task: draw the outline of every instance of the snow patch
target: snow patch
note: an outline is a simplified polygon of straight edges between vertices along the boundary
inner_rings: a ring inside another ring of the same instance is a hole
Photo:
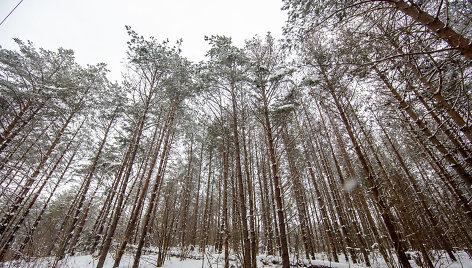
[[[353,179],[346,181],[343,186],[343,189],[347,192],[352,192],[358,185],[358,184],[357,180]]]

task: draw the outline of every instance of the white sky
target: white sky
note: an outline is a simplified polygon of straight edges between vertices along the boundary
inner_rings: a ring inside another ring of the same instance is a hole
[[[204,39],[205,35],[221,34],[232,37],[236,45],[242,46],[245,40],[257,35],[264,36],[268,30],[277,38],[282,38],[281,29],[286,18],[284,12],[280,10],[282,5],[281,0],[90,0],[25,0],[0,27],[0,44],[3,48],[16,49],[16,45],[11,38],[17,37],[24,41],[31,40],[37,48],[41,47],[51,50],[61,47],[74,49],[77,61],[81,64],[107,63],[111,72],[110,79],[119,80],[128,39],[124,25],[129,25],[139,34],[146,36],[155,36],[159,41],[168,38],[173,41],[183,37],[183,55],[193,61],[203,60],[208,47]],[[0,0],[0,21],[7,15],[20,0]]]

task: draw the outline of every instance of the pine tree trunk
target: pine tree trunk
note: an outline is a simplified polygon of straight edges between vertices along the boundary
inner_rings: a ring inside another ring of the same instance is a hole
[[[14,169],[18,167],[19,164],[23,164],[26,157],[31,151],[41,138],[46,134],[48,129],[52,126],[54,122],[52,122],[42,129],[40,134],[36,136],[36,137],[33,142],[30,143],[30,144],[23,153],[18,159],[15,164],[13,164],[8,173],[6,171],[4,176],[3,174],[0,184],[3,184],[9,176]],[[11,159],[15,154],[20,147],[19,144],[24,144],[30,136],[34,129],[35,128],[31,128],[31,130],[23,135],[23,137],[19,140],[18,145],[10,150],[11,152],[5,157],[1,160],[0,171],[4,169],[11,160]]]
[[[86,95],[87,95],[88,89],[84,93],[84,94],[75,106],[58,132],[54,140],[49,147],[48,150],[41,159],[35,170],[22,187],[23,188],[15,199],[12,209],[7,210],[7,212],[1,221],[0,228],[0,236],[3,236],[6,227],[10,224],[12,219],[16,212],[21,206],[21,204],[28,194],[31,187],[40,173],[43,167],[47,161],[64,134],[67,127],[81,107]]]
[[[4,152],[3,151],[9,144],[35,117],[39,111],[43,108],[46,103],[46,102],[41,103],[37,108],[33,110],[29,116],[24,120],[20,119],[24,116],[24,111],[28,109],[29,108],[25,107],[32,103],[29,100],[28,102],[25,106],[22,111],[20,111],[17,115],[0,137],[0,153]],[[15,129],[14,128],[18,122],[18,120],[19,120],[23,121],[21,125]]]
[[[156,163],[164,137],[166,137],[165,143],[168,142],[170,131],[169,129],[173,122],[174,111],[175,107],[173,105],[167,116],[166,122],[162,128],[161,132],[158,139],[157,144],[154,149],[149,168],[147,171],[147,175],[144,181],[144,183],[140,190],[140,194],[135,206],[134,212],[131,216],[124,235],[122,237],[122,242],[117,253],[115,257],[114,268],[118,267],[125,250],[128,242],[130,239],[133,232],[137,227],[136,225],[142,208],[143,207],[152,174],[154,170]],[[162,164],[165,157],[165,150],[162,154],[161,161]],[[147,215],[150,215],[153,207],[149,207]],[[154,185],[153,190],[157,191],[158,183]],[[167,144],[164,144],[164,149],[165,149]],[[154,198],[156,194],[153,192]],[[147,226],[143,229],[146,230]],[[167,136],[165,134],[167,130]],[[142,171],[146,173],[146,170]],[[157,125],[156,128],[157,131]]]
[[[236,168],[236,175],[238,187],[239,201],[240,210],[242,226],[243,247],[244,251],[244,259],[243,268],[251,268],[251,252],[249,234],[248,230],[247,215],[246,200],[243,189],[242,169],[241,164],[241,157],[239,137],[238,128],[238,114],[237,110],[236,97],[235,86],[236,85],[232,84],[231,92],[232,108],[232,113],[233,121],[232,123],[235,152]]]
[[[242,141],[243,145],[244,161],[246,180],[247,190],[247,194],[249,198],[249,217],[248,215],[250,226],[250,238],[251,242],[250,246],[251,252],[251,267],[257,267],[256,260],[257,253],[257,249],[255,229],[255,220],[254,205],[252,185],[253,184],[252,179],[249,168],[249,163],[247,149],[248,145],[250,148],[250,136],[248,144],[246,144],[246,137],[245,139],[246,133],[245,128],[243,123],[242,132]],[[244,115],[243,113],[243,117],[245,117]]]
[[[39,197],[42,191],[51,178],[57,168],[62,161],[62,159],[69,150],[69,146],[71,145],[74,140],[76,135],[81,128],[83,124],[81,124],[74,134],[74,135],[68,143],[65,148],[59,156],[54,165],[50,170],[48,174],[39,188],[31,197],[25,201],[25,203],[29,202],[28,206],[23,209],[21,215],[15,215],[17,216],[11,219],[14,225],[6,229],[4,234],[1,239],[0,260],[4,260],[5,254],[10,247],[16,236],[17,231],[19,230],[26,218],[29,214],[38,197]],[[64,174],[67,169],[63,170],[63,175]],[[74,151],[73,156],[75,156],[76,151]],[[70,163],[69,160],[67,167]]]
[[[305,160],[313,186],[316,197],[317,202],[321,213],[321,221],[324,226],[325,232],[327,236],[328,241],[328,245],[327,247],[330,254],[330,258],[332,257],[335,262],[339,262],[335,245],[332,243],[334,242],[333,233],[331,226],[328,221],[329,217],[326,208],[325,202],[323,196],[321,192],[314,172],[314,168],[309,159],[308,152],[305,144],[303,143],[304,148]],[[319,170],[318,166],[315,170]]]
[[[20,228],[26,218],[29,214],[31,210],[37,199],[40,195],[45,186],[53,175],[57,167],[61,163],[62,159],[69,150],[70,146],[81,129],[85,121],[82,122],[75,132],[72,137],[67,144],[66,147],[59,156],[55,163],[37,190],[23,202],[18,212],[21,212],[20,215],[10,215],[9,226],[1,226],[4,228],[1,237],[0,260],[4,259],[4,255],[9,248],[16,236],[16,233]],[[27,206],[26,204],[29,202]]]
[[[378,124],[381,128],[385,136],[387,141],[392,149],[402,168],[407,176],[409,183],[413,188],[420,202],[423,207],[436,235],[439,235],[439,239],[442,246],[446,251],[449,256],[453,261],[458,261],[453,254],[451,246],[444,235],[444,231],[439,227],[439,223],[436,219],[428,204],[426,204],[426,198],[423,194],[416,182],[399,152],[395,145],[393,143],[389,135],[377,117],[376,119]]]
[[[326,124],[322,113],[318,103],[316,103],[319,114],[322,124],[324,130],[327,137],[330,150],[332,158],[333,158],[336,169],[341,184],[343,187],[346,183],[341,168],[334,150],[332,144]],[[352,223],[354,230],[360,243],[360,250],[363,255],[365,260],[366,266],[370,267],[371,266],[368,254],[366,249],[367,245],[365,239],[361,234],[356,221],[353,221]],[[345,227],[342,227],[346,236],[346,244],[351,248],[350,253],[352,258],[355,263],[356,261],[355,253],[352,248],[352,243],[350,240],[350,234],[348,234],[347,229],[344,223],[340,223]],[[348,195],[343,190],[343,202],[348,206],[353,203]],[[344,217],[348,217],[350,207],[348,210]],[[336,198],[341,199],[340,195]],[[304,108],[306,113],[305,106]]]
[[[211,149],[210,151],[209,157],[208,172],[207,184],[206,195],[205,206],[203,215],[202,226],[201,246],[203,253],[204,254],[205,254],[205,250],[208,242],[208,234],[209,228],[208,224],[210,215],[209,216],[210,197],[211,193],[210,190],[212,186],[211,187],[212,166],[212,159],[213,153]]]
[[[119,171],[115,177],[111,187],[111,193],[107,195],[107,196],[92,229],[94,236],[92,239],[90,254],[93,255],[100,241],[100,237],[105,229],[105,222],[108,215],[113,206],[112,205],[115,196],[117,192],[119,186],[120,178],[121,178],[128,161],[131,151],[133,147],[131,143],[124,155],[122,163]],[[134,133],[132,140],[134,140]],[[101,251],[101,248],[98,250]]]
[[[390,91],[394,96],[400,103],[401,108],[408,114],[418,127],[430,141],[434,144],[438,151],[442,153],[444,157],[451,165],[451,166],[462,179],[470,186],[472,186],[472,177],[456,159],[453,155],[449,153],[445,147],[429,129],[426,125],[418,116],[412,109],[411,106],[406,103],[400,95],[395,89],[389,82],[383,73],[375,67],[374,68],[378,75]]]
[[[305,255],[307,259],[314,258],[314,253],[312,247],[311,235],[309,231],[308,217],[307,212],[306,203],[304,195],[304,190],[300,180],[300,176],[298,172],[298,168],[295,163],[294,156],[293,147],[290,136],[285,129],[285,133],[283,133],[283,140],[285,145],[291,178],[293,182],[293,190],[295,198],[297,208],[298,212],[298,216],[300,223],[300,227],[302,235],[302,239],[305,249]]]
[[[424,157],[429,163],[432,168],[436,173],[440,179],[444,182],[449,191],[453,194],[456,199],[458,203],[470,220],[472,224],[472,208],[467,200],[465,193],[463,192],[455,181],[445,168],[423,142],[420,137],[416,137],[417,147]],[[410,127],[414,133],[412,125]]]
[[[223,163],[223,190],[222,188],[223,194],[223,221],[222,226],[223,224],[224,240],[224,268],[229,268],[229,231],[228,208],[228,180],[229,158],[229,142],[227,145],[225,137],[224,130],[222,128],[222,141]]]
[[[128,180],[129,180],[136,155],[145,123],[146,117],[149,107],[153,93],[152,90],[148,95],[144,106],[144,110],[139,122],[138,127],[135,132],[135,139],[132,140],[132,148],[129,159],[129,160],[123,164],[127,164],[125,173],[121,183],[121,187],[115,209],[108,229],[106,235],[105,239],[100,252],[100,257],[96,268],[102,268],[105,262],[115,231],[117,227],[119,218],[121,217],[122,207],[123,203]]]
[[[79,192],[77,196],[77,204],[75,208],[74,216],[72,217],[72,221],[69,223],[67,228],[64,233],[64,236],[62,240],[59,248],[56,252],[55,262],[53,266],[55,267],[60,259],[62,259],[69,241],[72,237],[74,229],[77,227],[76,224],[79,218],[82,208],[84,202],[97,166],[103,149],[108,137],[109,132],[114,122],[116,115],[116,109],[115,109],[105,131],[104,136],[101,141],[98,148],[97,152],[94,158],[88,174],[83,183],[82,189]],[[67,214],[66,217],[70,217]]]
[[[289,268],[290,266],[288,246],[286,228],[284,212],[282,200],[281,186],[280,179],[278,174],[277,159],[274,142],[271,123],[270,122],[269,114],[267,97],[266,96],[265,89],[262,88],[262,95],[264,107],[264,113],[265,129],[267,137],[270,160],[272,171],[272,179],[273,177],[275,199],[277,206],[277,216],[280,235],[280,239],[282,263],[283,268]]]
[[[416,65],[409,61],[404,62],[412,71],[415,76],[419,79],[421,83],[433,96],[436,101],[438,106],[444,109],[449,116],[457,126],[461,132],[465,135],[469,142],[472,142],[472,131],[471,129],[462,117],[447,100],[443,97],[441,93],[441,89],[436,87],[426,79]],[[380,24],[376,24],[377,28],[385,35],[387,39],[394,48],[400,53],[404,54],[401,48],[391,36]],[[398,0],[398,3],[402,3],[401,5],[406,4],[402,0]],[[409,7],[411,8],[420,11],[419,9],[414,7]],[[472,52],[472,44],[470,44],[470,48]]]
[[[152,211],[157,204],[157,195],[163,180],[166,164],[169,156],[170,148],[172,144],[174,134],[170,135],[172,126],[172,120],[169,127],[164,143],[163,152],[162,152],[158,170],[155,181],[153,187],[151,191],[151,195],[142,226],[139,243],[138,244],[133,264],[133,268],[137,268],[139,265],[141,255],[144,244],[151,220]],[[170,141],[168,140],[170,136]]]
[[[72,162],[75,157],[77,152],[78,152],[78,147],[73,153],[55,184],[48,197],[37,216],[31,228],[31,233],[27,235],[18,248],[18,252],[24,254],[24,250],[28,245],[33,237],[36,230],[44,214],[45,213],[50,201],[58,187],[60,183],[64,177]]]
[[[391,217],[388,212],[388,209],[385,204],[380,194],[379,187],[370,168],[364,155],[360,148],[349,123],[346,117],[337,97],[331,92],[337,108],[338,108],[340,114],[343,122],[353,145],[356,153],[361,163],[368,183],[374,199],[376,205],[379,209],[382,218],[386,228],[393,243],[395,249],[397,253],[400,264],[403,268],[412,268],[405,253],[405,248],[403,244],[395,230]]]
[[[393,266],[393,260],[388,254],[382,241],[379,231],[376,226],[375,222],[371,213],[368,206],[364,193],[360,188],[356,186],[352,191],[353,199],[359,201],[359,218],[361,219],[366,218],[367,222],[364,220],[360,222],[364,225],[363,229],[369,231],[373,234],[374,240],[379,246],[379,250],[388,266]],[[327,116],[334,131],[338,145],[340,149],[346,165],[349,176],[356,184],[358,183],[355,174],[350,158],[347,152],[346,146],[339,132],[337,125],[333,121],[331,116]]]
[[[451,129],[449,128],[447,124],[444,124],[436,113],[428,104],[425,100],[409,82],[406,78],[405,80],[411,91],[413,91],[420,102],[424,107],[426,109],[426,113],[430,115],[434,120],[442,131],[448,138],[448,139],[452,144],[455,148],[452,150],[457,150],[465,162],[472,168],[472,152],[465,147],[464,143],[460,137],[455,135]]]
[[[191,245],[195,246],[197,245],[196,240],[198,239],[197,236],[199,225],[198,227],[199,219],[199,213],[198,215],[199,207],[199,199],[200,195],[201,177],[203,159],[204,143],[202,140],[202,143],[199,162],[199,168],[197,180],[197,187],[196,192],[195,205],[193,213],[193,218],[192,222],[193,222],[191,234],[190,243]]]
[[[267,182],[267,172],[265,163],[266,163],[263,152],[263,150],[261,147],[261,163],[259,164],[256,157],[256,164],[261,171],[257,173],[259,181],[260,189],[261,204],[263,221],[265,233],[266,241],[267,255],[274,255],[273,236],[272,224],[270,219],[272,218],[270,211],[271,211],[269,201],[269,189],[268,191],[269,186]],[[262,176],[262,181],[260,180]]]
[[[384,1],[392,5],[396,9],[402,12],[412,18],[413,20],[429,29],[433,33],[448,43],[452,48],[456,48],[462,54],[470,60],[472,60],[472,43],[464,37],[445,24],[436,17],[434,17],[423,11],[415,4],[409,4],[401,0],[379,0]],[[471,138],[469,136],[469,141]]]

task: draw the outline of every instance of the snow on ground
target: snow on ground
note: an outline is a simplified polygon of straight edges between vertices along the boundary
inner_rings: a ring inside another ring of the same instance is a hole
[[[58,267],[63,268],[95,268],[98,262],[98,258],[94,258],[90,255],[85,255],[83,256],[77,256],[67,257],[59,263]],[[52,258],[40,258],[30,262],[9,262],[0,264],[1,268],[41,268],[48,268],[52,266],[54,259]],[[202,260],[187,259],[183,261],[176,257],[169,257],[162,268],[193,268],[202,267],[202,261]],[[140,262],[140,268],[155,268],[157,259],[156,254],[150,255],[143,255]],[[119,267],[122,268],[132,267],[133,263],[133,255],[127,255],[125,254],[122,259]],[[110,255],[106,260],[104,266],[106,268],[112,268],[114,260]],[[211,266],[207,265],[203,266],[205,268],[216,268],[214,262]],[[223,267],[220,264],[219,267]],[[209,262],[205,261],[206,264]]]
[[[200,259],[193,259],[189,258],[182,260],[178,257],[169,257],[162,268],[220,268],[224,267],[224,254],[207,254],[204,260]],[[434,262],[436,268],[472,268],[472,260],[465,252],[461,251],[456,253],[459,261],[453,263],[447,258],[446,254],[436,253],[440,258]],[[90,255],[74,256],[67,257],[59,263],[58,267],[65,268],[91,268],[96,267],[98,260]],[[39,258],[29,262],[12,262],[0,263],[0,267],[5,268],[14,268],[18,267],[25,268],[47,268],[52,266],[54,258]],[[311,263],[315,267],[356,268],[363,268],[367,266],[356,264],[346,262],[341,255],[339,263],[331,262],[327,259],[326,255],[318,254],[316,260],[312,260]],[[280,257],[258,255],[258,268],[269,267],[281,267],[280,262]],[[150,254],[148,255],[143,255],[140,262],[140,268],[155,268],[157,258],[156,254]],[[133,261],[133,255],[127,254],[123,256],[119,267],[123,268],[132,267]],[[384,261],[379,258],[372,261],[372,268],[382,268],[387,267]],[[104,267],[109,268],[113,267],[113,259],[110,254],[106,261]],[[293,258],[292,263],[308,265],[310,263],[306,260]],[[410,262],[413,268],[421,268],[412,259]],[[233,257],[229,267],[236,267]],[[308,267],[306,266],[297,266],[300,267]]]

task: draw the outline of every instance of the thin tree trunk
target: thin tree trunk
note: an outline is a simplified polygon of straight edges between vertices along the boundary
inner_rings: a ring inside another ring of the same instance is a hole
[[[267,255],[274,255],[273,237],[273,233],[271,221],[271,215],[270,211],[271,211],[269,202],[269,186],[267,180],[267,172],[265,163],[266,163],[263,151],[262,144],[261,147],[261,151],[260,155],[261,159],[261,163],[259,164],[256,156],[256,165],[260,168],[261,172],[258,172],[258,174],[260,189],[261,202],[263,222],[265,231],[267,251]],[[262,176],[262,181],[260,180]]]
[[[197,234],[198,230],[199,216],[198,212],[199,208],[199,199],[200,195],[201,177],[203,159],[204,143],[202,140],[202,143],[199,162],[199,168],[197,180],[197,185],[196,196],[195,205],[193,213],[193,220],[192,231],[190,232],[191,236],[190,240],[190,244],[196,246]]]
[[[232,121],[233,135],[234,145],[235,149],[236,171],[236,175],[238,187],[239,201],[240,210],[242,226],[243,247],[244,251],[244,259],[243,268],[251,268],[251,252],[249,235],[248,228],[247,217],[246,198],[244,194],[242,174],[240,146],[238,128],[238,115],[237,108],[235,86],[233,82],[231,90],[232,110],[233,123]]]
[[[383,73],[374,66],[374,69],[377,73],[386,86],[394,96],[400,103],[401,108],[403,108],[407,114],[411,117],[413,121],[429,140],[434,144],[438,151],[442,153],[444,157],[451,165],[451,166],[462,179],[470,186],[472,186],[472,177],[456,159],[453,155],[449,153],[445,147],[429,129],[426,125],[418,116],[412,109],[411,106],[406,103],[400,95],[390,83],[387,79]]]
[[[96,154],[94,158],[88,174],[83,183],[82,189],[79,192],[77,200],[78,200],[72,220],[65,231],[63,239],[56,253],[55,261],[53,267],[55,267],[60,259],[62,259],[69,241],[72,237],[77,222],[91,182],[93,177],[101,155],[103,149],[108,137],[109,132],[114,121],[116,116],[117,109],[115,109],[109,122],[107,126],[103,137],[100,143]],[[69,215],[66,216],[69,217]]]
[[[223,220],[224,242],[224,268],[229,268],[229,230],[228,211],[227,207],[228,207],[228,185],[229,153],[229,143],[226,144],[224,129],[222,129],[222,141],[223,163]]]
[[[207,182],[206,197],[205,206],[203,216],[202,231],[201,242],[201,246],[203,253],[204,254],[205,254],[205,250],[208,242],[208,234],[209,228],[208,224],[210,215],[209,216],[210,196],[211,183],[212,167],[212,159],[213,153],[211,149],[209,154],[208,175]]]
[[[133,232],[137,227],[136,225],[141,209],[144,204],[145,199],[150,182],[151,177],[159,154],[162,142],[164,138],[166,139],[165,143],[168,142],[170,132],[169,128],[172,126],[176,102],[172,107],[168,114],[166,122],[162,128],[157,144],[154,149],[154,151],[147,174],[138,199],[135,206],[134,212],[131,216],[126,229],[125,233],[122,237],[122,242],[115,257],[115,261],[113,267],[116,268],[118,267],[125,250],[128,242]],[[164,151],[161,158],[161,164],[162,164],[166,154]],[[159,182],[156,183],[158,185],[154,184],[153,190],[157,190]],[[149,207],[148,211],[148,215],[150,215],[153,207]],[[167,144],[164,144],[164,150],[166,149]],[[167,131],[167,135],[165,135],[166,129]],[[153,192],[154,198],[156,194]],[[146,230],[147,225],[144,229]]]
[[[441,88],[437,88],[432,84],[424,77],[419,69],[411,61],[407,61],[404,63],[408,66],[423,85],[433,96],[437,103],[437,105],[444,109],[457,126],[461,132],[465,135],[469,142],[472,142],[472,131],[471,129],[462,117],[447,100],[445,100],[441,93]],[[386,30],[380,24],[376,23],[377,28],[385,35],[387,39],[390,43],[398,52],[403,54],[403,50],[401,48],[394,40]],[[397,0],[402,5],[406,3],[401,0]],[[413,7],[411,8],[419,10],[418,8]],[[472,52],[472,43],[470,45],[471,50]]]
[[[25,201],[25,203],[29,202],[29,205],[25,208],[21,214],[16,216],[17,217],[12,218],[13,225],[11,230],[7,228],[3,236],[1,241],[0,260],[4,260],[5,254],[9,248],[16,236],[16,232],[19,230],[27,216],[28,216],[32,208],[43,189],[50,179],[59,165],[61,163],[62,159],[69,150],[69,146],[71,145],[82,126],[84,121],[82,123],[76,131],[71,139],[66,146],[66,147],[59,156],[54,165],[51,169],[48,174],[39,188],[30,198]],[[73,153],[74,156],[77,151]]]
[[[36,109],[34,109],[30,115],[25,119],[21,125],[12,132],[13,129],[18,122],[17,119],[21,119],[22,115],[23,116],[22,112],[24,112],[25,108],[21,111],[20,112],[11,123],[0,137],[0,154],[9,144],[34,118],[39,111],[44,107],[45,103],[44,101],[43,103],[39,105]]]
[[[251,252],[251,267],[257,267],[256,261],[257,252],[257,248],[255,230],[255,224],[254,220],[255,216],[254,209],[254,205],[252,185],[253,184],[249,169],[249,163],[247,149],[248,145],[250,148],[250,136],[248,144],[246,144],[246,137],[245,139],[246,133],[245,128],[243,123],[242,132],[242,141],[243,145],[244,161],[246,180],[247,190],[247,194],[249,198],[249,217],[248,215],[250,226],[250,238],[251,242],[250,246]]]
[[[402,168],[407,176],[409,183],[413,188],[420,202],[423,207],[436,235],[439,235],[439,239],[442,246],[445,249],[449,256],[453,261],[457,261],[457,260],[452,251],[452,247],[451,246],[444,235],[444,231],[439,227],[439,223],[431,210],[428,204],[426,204],[426,198],[423,194],[416,182],[399,152],[395,145],[393,143],[389,135],[377,117],[375,116],[378,124],[381,128],[385,136],[387,141],[393,150],[394,153]]]
[[[27,247],[31,240],[44,214],[45,213],[50,201],[66,173],[77,153],[79,148],[77,148],[73,153],[55,184],[48,197],[41,209],[33,224],[31,228],[31,233],[27,235],[18,248],[18,252],[23,253],[25,248]]]
[[[289,268],[290,264],[289,257],[287,237],[285,219],[283,206],[282,199],[281,187],[282,187],[278,173],[277,160],[276,149],[274,144],[273,133],[272,127],[270,122],[267,96],[264,88],[261,88],[262,92],[262,96],[264,108],[264,120],[265,126],[264,126],[267,137],[270,160],[272,171],[272,175],[274,186],[274,196],[277,206],[277,213],[278,223],[280,235],[280,239],[282,263],[283,268]]]
[[[381,236],[370,211],[368,206],[364,192],[358,187],[356,185],[352,191],[353,198],[356,200],[359,200],[359,218],[363,219],[365,217],[368,222],[362,221],[364,230],[370,231],[373,235],[374,240],[379,246],[379,250],[383,257],[386,263],[391,267],[393,267],[393,260],[388,253],[383,242],[382,241]],[[351,160],[347,152],[346,146],[339,132],[337,125],[333,121],[332,116],[327,116],[334,131],[338,145],[341,150],[344,161],[347,167],[347,171],[351,179],[351,183],[358,184],[354,169],[352,165]],[[310,122],[308,118],[308,122]]]
[[[415,4],[409,4],[402,0],[379,0],[384,1],[390,4],[400,11],[412,18],[415,21],[419,23],[427,28],[434,34],[448,43],[452,48],[456,48],[462,54],[470,60],[472,60],[472,43],[463,36],[458,33],[438,19],[423,11]],[[472,137],[472,135],[469,139],[469,141]]]
[[[361,162],[365,175],[374,199],[375,203],[379,209],[386,228],[393,243],[395,249],[397,253],[400,264],[403,268],[412,268],[405,253],[405,248],[403,244],[395,230],[391,216],[388,212],[388,210],[382,197],[380,194],[379,187],[375,180],[374,176],[360,147],[343,110],[341,106],[337,97],[331,92],[342,119],[355,150],[360,162]]]
[[[171,121],[171,125],[168,130],[164,143],[163,151],[161,157],[158,170],[154,184],[152,189],[151,194],[150,200],[147,208],[140,236],[140,239],[136,251],[133,264],[133,268],[137,268],[139,265],[141,255],[144,244],[149,227],[148,227],[151,220],[151,216],[153,208],[157,205],[157,194],[164,177],[165,168],[169,155],[173,140],[174,133],[170,134],[172,125]],[[170,141],[168,140],[170,135]]]
[[[85,120],[84,120],[77,129],[68,143],[65,148],[59,156],[56,162],[47,175],[43,182],[40,186],[38,190],[23,202],[19,212],[23,209],[22,213],[19,215],[11,215],[9,220],[10,226],[2,226],[4,229],[1,238],[2,238],[1,243],[2,246],[0,250],[0,260],[4,258],[4,255],[10,246],[16,236],[16,233],[20,228],[22,224],[30,212],[37,199],[40,195],[42,191],[45,186],[49,181],[56,169],[61,162],[63,157],[69,149],[69,147],[72,143],[82,127]],[[29,202],[28,206],[25,205]]]
[[[338,161],[337,157],[333,148],[327,127],[325,121],[318,103],[316,103],[319,114],[322,124],[324,130],[327,137],[330,150],[338,175],[341,184],[343,187],[346,183]],[[364,256],[366,266],[371,266],[368,254],[366,249],[367,245],[365,239],[361,234],[356,221],[353,221],[352,224],[355,232],[360,243],[360,248],[361,252]],[[348,207],[352,202],[344,190],[343,198],[344,202],[347,202]],[[346,228],[344,227],[344,231],[347,235],[346,236],[346,243],[350,248],[352,243],[350,240],[350,236],[347,232]],[[350,251],[353,261],[356,262],[355,253],[352,248]],[[340,223],[344,226],[346,224]],[[340,195],[338,198],[341,199]]]
[[[28,179],[25,184],[15,200],[12,208],[6,213],[4,217],[1,221],[0,228],[0,235],[3,235],[5,229],[10,223],[17,210],[20,208],[21,204],[26,197],[30,190],[37,177],[40,173],[43,167],[56,147],[69,124],[72,120],[74,116],[78,111],[80,109],[89,89],[87,89],[84,94],[75,106],[62,126],[62,127],[58,132],[54,140],[49,147],[48,150],[42,158],[32,175]]]
[[[291,138],[286,131],[283,134],[283,140],[285,145],[291,178],[293,182],[293,190],[295,198],[297,208],[298,212],[298,216],[300,223],[300,227],[302,235],[302,239],[305,249],[305,255],[307,259],[314,258],[314,252],[313,252],[311,239],[308,228],[308,218],[305,199],[304,194],[304,190],[300,180],[300,176],[298,172],[298,167],[296,166],[294,158],[295,158]]]
[[[133,163],[137,153],[140,140],[145,123],[146,117],[153,92],[151,91],[148,95],[144,106],[144,110],[142,115],[140,119],[138,127],[136,131],[136,138],[131,141],[133,148],[131,152],[129,160],[127,162],[127,167],[125,172],[120,191],[116,205],[116,208],[111,220],[109,229],[108,230],[103,244],[101,249],[99,261],[96,268],[102,268],[105,262],[112,240],[114,234],[122,211],[122,206],[126,189],[127,183],[131,174],[132,170]]]

